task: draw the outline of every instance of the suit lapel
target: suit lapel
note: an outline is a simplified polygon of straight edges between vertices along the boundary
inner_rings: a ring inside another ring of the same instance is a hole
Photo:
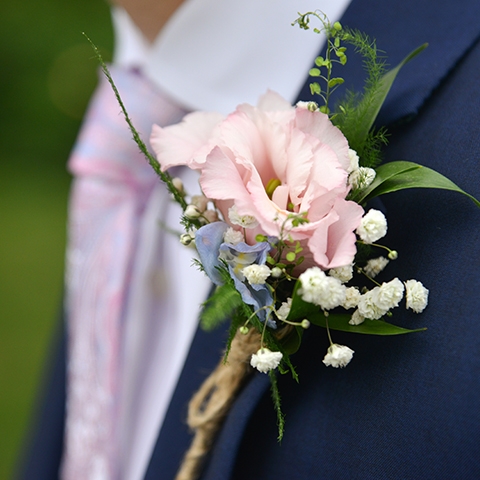
[[[341,19],[344,25],[361,30],[377,40],[378,47],[386,52],[390,65],[394,66],[419,45],[429,41],[429,48],[403,69],[392,89],[379,116],[378,124],[387,125],[415,116],[440,83],[479,37],[480,2],[470,2],[466,0],[441,0],[433,4],[428,0],[406,0],[393,4],[384,0],[354,0]],[[198,330],[153,453],[145,479],[170,479],[174,477],[184,451],[188,448],[191,437],[185,424],[187,401],[218,360],[225,336],[220,333],[206,333]],[[269,381],[267,375],[255,374],[238,397],[220,433],[203,476],[203,480],[224,480],[231,476],[241,439],[256,406],[268,389]],[[346,80],[346,87],[358,91],[363,87],[364,74],[361,58],[350,51],[347,64],[340,73]],[[308,78],[297,99],[311,100]]]
[[[165,420],[159,435],[145,476],[145,480],[174,479],[184,453],[190,445],[192,436],[186,423],[188,403],[193,394],[197,391],[204,380],[215,367],[220,360],[226,339],[226,333],[224,328],[219,328],[210,333],[198,328],[175,391],[166,414]]]
[[[394,67],[409,53],[422,44],[429,43],[429,47],[418,57],[405,66],[394,84],[378,117],[378,125],[390,125],[395,122],[407,120],[416,115],[442,80],[446,78],[451,70],[480,36],[480,2],[472,2],[468,0],[441,0],[434,2],[427,0],[404,0],[400,2],[390,2],[383,0],[353,0],[342,19],[342,24],[353,29],[357,29],[376,39],[378,48],[386,53],[389,66]],[[346,80],[346,88],[361,92],[365,76],[360,55],[353,54],[353,48],[350,46],[347,65],[338,70],[338,74]],[[310,98],[308,78],[299,96],[303,100]],[[338,99],[334,94],[333,101]]]

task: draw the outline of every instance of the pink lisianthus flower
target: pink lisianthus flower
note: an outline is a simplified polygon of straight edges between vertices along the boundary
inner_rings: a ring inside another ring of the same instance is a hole
[[[269,91],[261,98],[257,107],[246,104],[241,105],[231,114],[226,117],[216,114],[197,112],[186,116],[180,124],[164,128],[154,126],[150,142],[163,169],[181,164],[201,172],[200,183],[204,194],[214,201],[228,223],[228,208],[235,204],[239,215],[253,216],[258,222],[258,227],[247,231],[248,243],[255,243],[255,235],[259,233],[279,237],[283,226],[284,240],[301,241],[306,259],[301,269],[316,264],[325,269],[351,264],[356,252],[355,233],[364,212],[357,203],[345,200],[349,190],[347,179],[350,161],[348,142],[344,136],[330,121],[327,115],[292,106],[276,93]],[[294,227],[288,218],[292,213],[305,214],[309,222]]]

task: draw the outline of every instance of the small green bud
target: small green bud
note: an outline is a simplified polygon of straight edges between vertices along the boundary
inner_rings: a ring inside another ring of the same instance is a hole
[[[244,335],[246,335],[249,331],[248,327],[244,326],[241,326],[239,329],[240,333]]]
[[[296,254],[293,252],[288,252],[286,256],[287,261],[292,262],[294,262],[296,257]]]
[[[342,30],[342,26],[340,22],[339,23],[338,21],[333,24],[333,28],[337,31],[341,31]]]
[[[396,260],[398,257],[398,252],[394,250],[391,250],[388,255],[388,258],[391,260]]]
[[[305,319],[303,320],[302,320],[301,324],[302,328],[307,329],[309,328],[311,324],[309,320]]]

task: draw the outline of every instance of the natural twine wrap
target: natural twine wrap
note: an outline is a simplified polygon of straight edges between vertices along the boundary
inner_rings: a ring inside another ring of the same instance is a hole
[[[261,334],[255,328],[251,328],[247,334],[237,333],[232,342],[226,364],[222,359],[216,368],[204,382],[199,390],[190,401],[189,405],[187,422],[189,426],[195,433],[191,444],[183,459],[175,480],[194,480],[198,478],[206,455],[209,451],[218,430],[231,405],[244,381],[253,370],[250,365],[250,357],[260,349]]]

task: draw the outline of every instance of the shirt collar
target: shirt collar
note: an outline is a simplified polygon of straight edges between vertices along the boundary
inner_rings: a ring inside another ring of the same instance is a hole
[[[305,80],[305,75],[319,51],[324,38],[310,31],[306,32],[290,25],[297,17],[297,11],[304,12],[320,9],[333,21],[341,17],[351,0],[261,0],[221,0],[186,0],[171,18],[152,45],[148,44],[124,11],[119,8],[114,9],[113,16],[117,39],[117,48],[114,61],[124,65],[140,67],[149,78],[181,105],[192,110],[218,111],[225,114],[231,111],[239,104],[245,102],[256,104],[258,97],[268,89],[275,90],[292,103]]]

